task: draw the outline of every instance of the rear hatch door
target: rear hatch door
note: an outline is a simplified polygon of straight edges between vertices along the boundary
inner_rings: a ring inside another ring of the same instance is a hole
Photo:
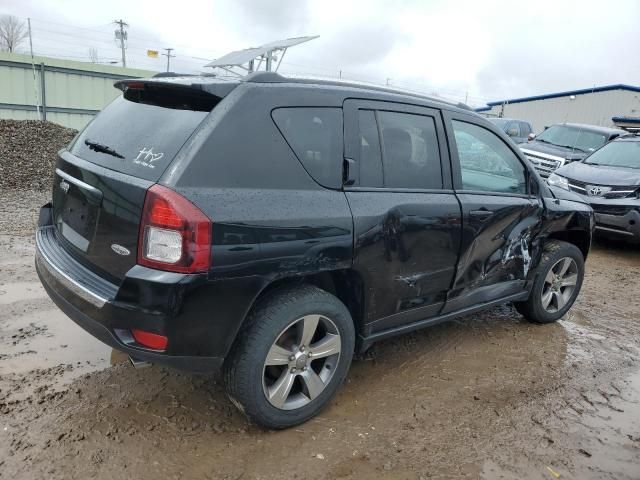
[[[67,250],[87,266],[115,282],[119,281],[136,262],[139,226],[146,190],[158,180],[181,148],[221,98],[198,87],[154,82],[131,81],[121,85],[125,93],[109,105],[76,137],[69,149],[60,151],[53,188],[53,216],[59,237]]]

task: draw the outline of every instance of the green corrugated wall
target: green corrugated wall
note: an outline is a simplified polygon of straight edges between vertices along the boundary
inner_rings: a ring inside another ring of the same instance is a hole
[[[151,71],[94,64],[86,62],[71,61],[45,57],[34,57],[36,72],[35,82],[38,90],[38,102],[41,103],[41,63],[45,64],[45,91],[47,111],[46,115],[47,119],[65,126],[80,129],[93,117],[93,113],[85,111],[99,111],[120,93],[112,84],[120,77],[148,77],[156,73]],[[36,93],[34,89],[34,78],[30,56],[0,51],[0,119],[39,119],[36,110]],[[60,108],[65,111],[53,111]]]

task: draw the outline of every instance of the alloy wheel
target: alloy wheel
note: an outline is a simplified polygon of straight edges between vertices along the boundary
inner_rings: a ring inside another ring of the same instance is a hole
[[[307,315],[294,321],[280,333],[268,351],[263,370],[263,391],[270,404],[279,409],[292,410],[305,406],[321,394],[332,379],[340,357],[341,339],[338,329],[333,321],[323,315]]]
[[[577,264],[573,258],[569,257],[565,257],[557,261],[550,269],[545,278],[541,296],[542,306],[547,312],[554,313],[560,311],[571,299],[575,290],[578,280],[579,273]]]

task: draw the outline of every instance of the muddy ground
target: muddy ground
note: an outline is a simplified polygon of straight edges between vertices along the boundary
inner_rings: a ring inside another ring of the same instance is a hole
[[[338,479],[506,478],[640,479],[640,249],[598,242],[589,257],[583,291],[572,312],[555,325],[529,325],[510,305],[381,343],[352,366],[347,383],[320,417],[287,432],[265,431],[249,424],[225,397],[219,377],[188,375],[156,366],[136,371],[124,358],[88,335],[58,311],[42,289],[33,268],[33,221],[38,204],[48,197],[47,192],[0,192],[0,479],[114,478],[291,479],[321,478]]]

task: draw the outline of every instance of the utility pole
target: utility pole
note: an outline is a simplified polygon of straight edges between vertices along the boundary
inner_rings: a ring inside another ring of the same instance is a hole
[[[122,64],[123,68],[126,68],[126,57],[125,53],[126,45],[125,43],[127,39],[127,33],[125,29],[129,27],[129,25],[121,19],[113,22],[115,24],[119,26],[119,29],[116,29],[115,34],[115,39],[120,42],[120,46],[122,54]]]
[[[32,65],[33,75],[34,89],[36,105],[37,115],[38,119],[41,120],[44,118],[40,115],[39,98],[38,89],[36,79],[36,75],[34,58],[32,42],[32,37],[31,22],[29,17],[28,20],[28,32],[30,48],[30,53]]]
[[[161,54],[167,57],[167,64],[166,71],[169,72],[170,70],[170,59],[176,56],[171,54],[171,52],[175,49],[171,48],[166,48],[164,50],[168,53],[166,53]]]

